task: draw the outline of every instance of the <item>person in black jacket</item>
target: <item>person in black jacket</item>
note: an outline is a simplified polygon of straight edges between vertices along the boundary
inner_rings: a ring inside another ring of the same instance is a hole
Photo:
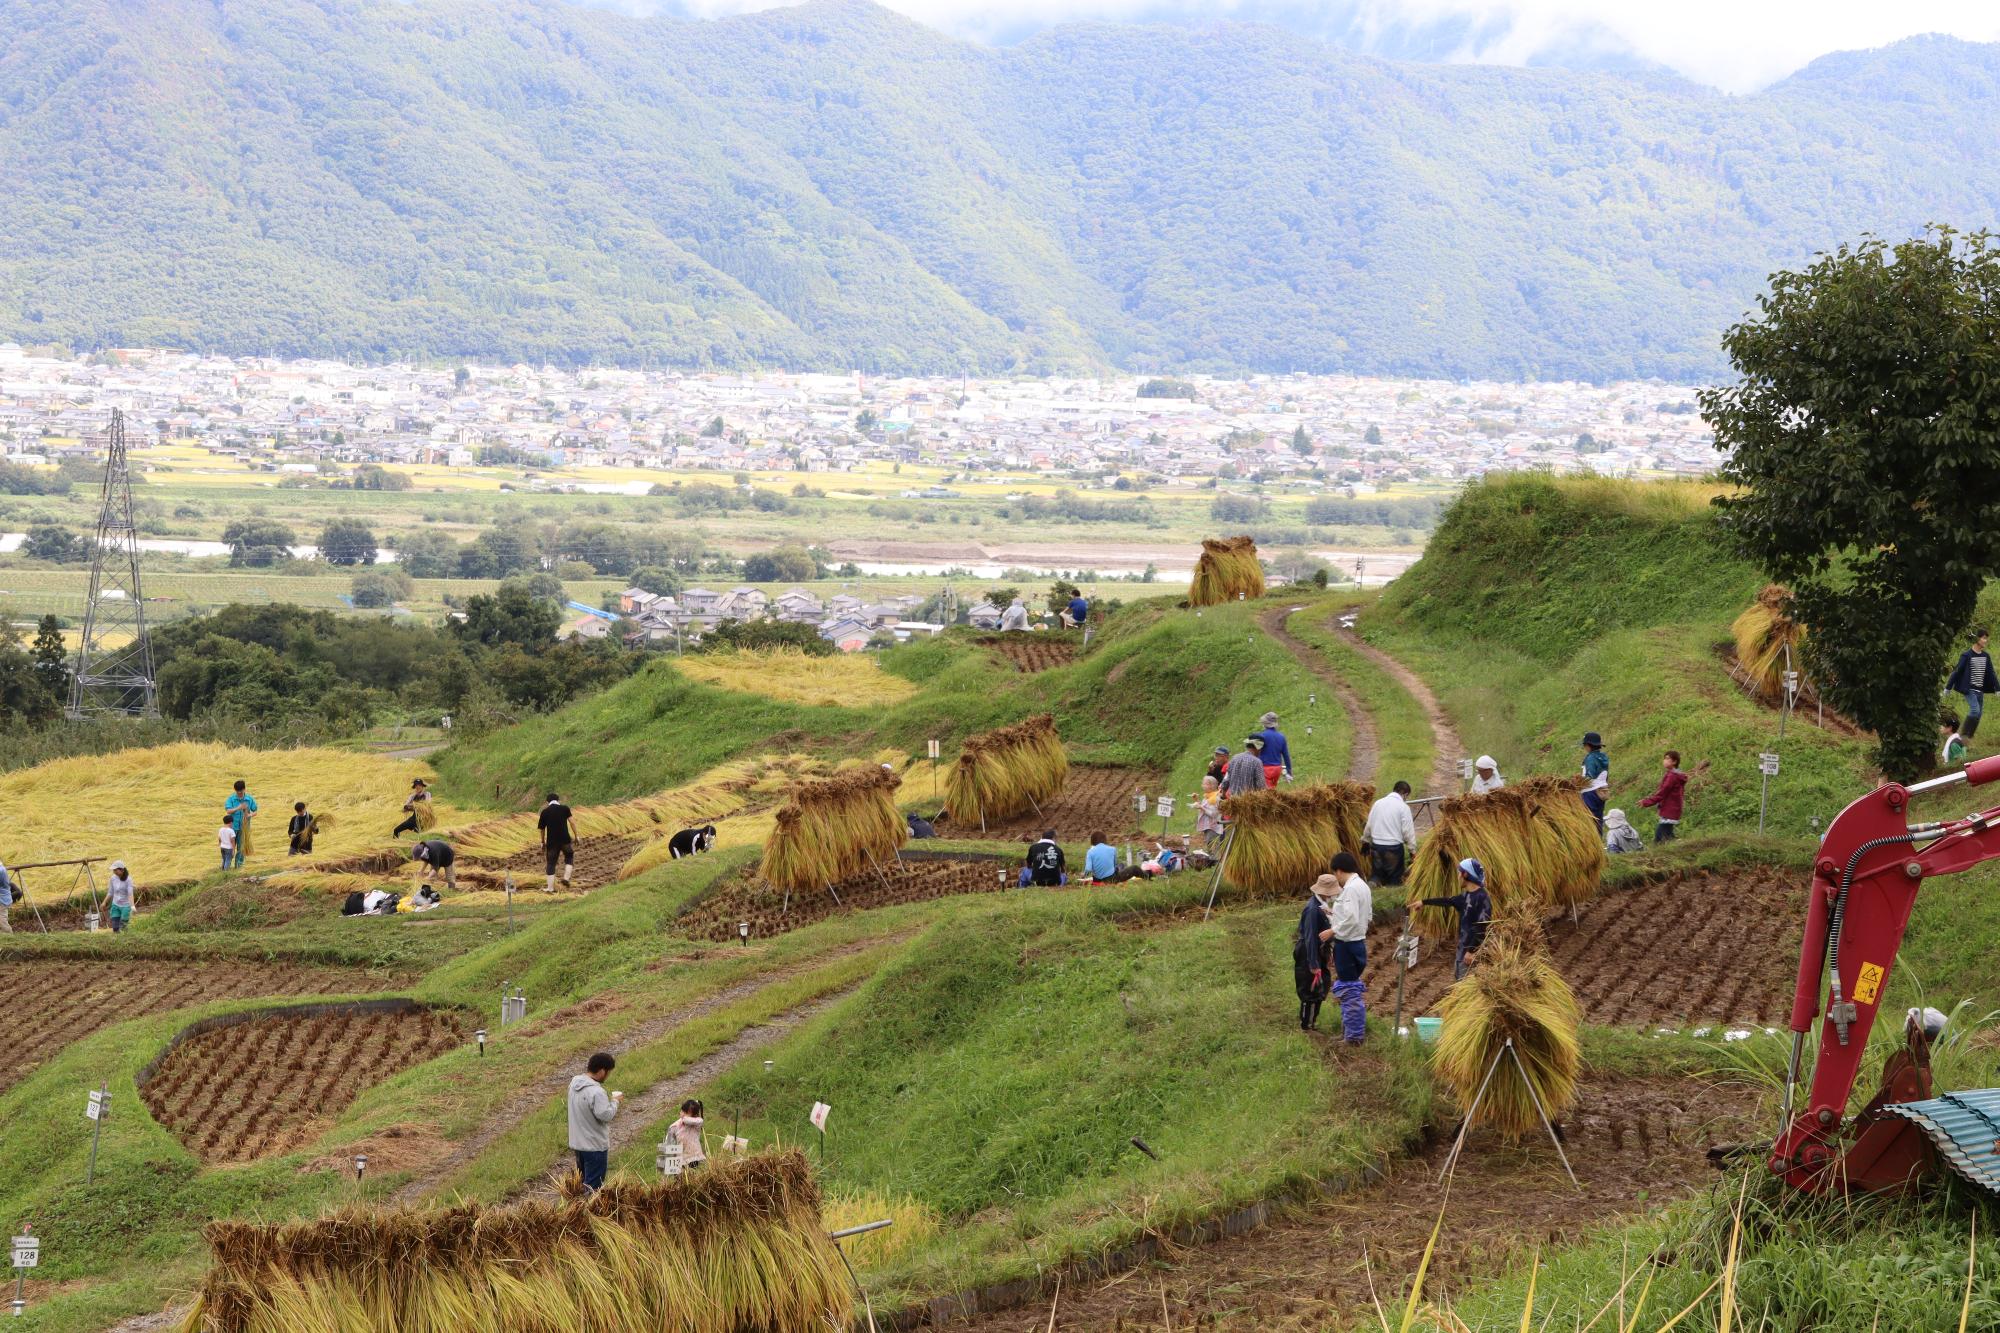
[[[1040,839],[1029,846],[1026,857],[1026,867],[1029,873],[1029,883],[1036,886],[1052,887],[1064,884],[1066,865],[1064,852],[1056,840],[1056,831],[1050,829],[1044,831]]]
[[[1492,904],[1485,887],[1485,874],[1482,864],[1474,858],[1465,858],[1459,862],[1459,872],[1464,891],[1456,895],[1422,900],[1422,905],[1451,908],[1459,912],[1459,933],[1454,965],[1454,979],[1462,977],[1467,963],[1483,944],[1492,915]]]
[[[1983,709],[1983,693],[1994,691],[1996,683],[1993,662],[1987,651],[1988,631],[1980,627],[1974,631],[1971,646],[1962,652],[1947,684],[1947,690],[1963,694],[1967,704],[1965,720],[1959,734],[1969,742],[1976,734]]]
[[[1326,905],[1319,893],[1320,885],[1316,884],[1308,893],[1294,942],[1295,983],[1300,1002],[1300,1024],[1302,1031],[1315,1029],[1322,1003],[1330,992],[1332,974],[1329,960],[1333,929]]]

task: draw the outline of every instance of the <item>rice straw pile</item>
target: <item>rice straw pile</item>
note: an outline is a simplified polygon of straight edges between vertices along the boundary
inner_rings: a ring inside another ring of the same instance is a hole
[[[1197,607],[1262,596],[1266,586],[1254,539],[1246,535],[1222,539],[1205,539],[1192,579],[1188,600],[1190,605]]]
[[[1437,824],[1423,840],[1408,874],[1411,927],[1426,940],[1445,940],[1456,934],[1456,915],[1447,909],[1420,907],[1421,899],[1452,896],[1462,890],[1457,865],[1465,857],[1477,858],[1486,870],[1486,887],[1497,913],[1512,907],[1528,914],[1545,914],[1589,900],[1597,890],[1605,860],[1602,841],[1579,796],[1580,778],[1531,778],[1488,795],[1452,797],[1441,803]]]
[[[785,701],[817,706],[869,707],[897,703],[912,696],[919,687],[912,681],[882,671],[878,657],[862,654],[809,655],[795,647],[762,651],[744,651],[677,658],[674,665],[685,676],[711,685]]]
[[[1432,1058],[1433,1070],[1452,1092],[1462,1111],[1469,1111],[1488,1070],[1510,1037],[1533,1088],[1533,1096],[1512,1060],[1502,1056],[1471,1123],[1489,1126],[1511,1142],[1543,1131],[1533,1097],[1551,1120],[1558,1120],[1574,1105],[1581,1062],[1579,1036],[1580,1012],[1572,991],[1549,960],[1538,922],[1517,914],[1496,920],[1470,971],[1451,987],[1437,1007],[1443,1025]]]
[[[1754,694],[1766,703],[1783,704],[1783,673],[1788,669],[1801,670],[1801,654],[1806,633],[1805,627],[1791,616],[1791,591],[1779,584],[1769,584],[1758,595],[1755,601],[1737,617],[1732,626],[1737,659]]]
[[[845,1327],[852,1310],[851,1285],[821,1222],[819,1194],[802,1154],[764,1154],[658,1183],[613,1182],[592,1196],[488,1207],[474,1202],[444,1209],[347,1209],[315,1221],[265,1225],[218,1220],[203,1229],[215,1260],[182,1324],[183,1333],[296,1333],[300,1330],[370,1330],[374,1333],[429,1333],[477,1329],[532,1333],[641,1329],[675,1333],[733,1333],[747,1328],[797,1332]]]
[[[1068,758],[1051,716],[1045,714],[969,738],[945,775],[943,792],[946,808],[959,825],[1013,818],[1038,807],[1061,790],[1068,774]]]
[[[908,828],[894,801],[900,778],[876,765],[800,784],[779,812],[764,850],[760,874],[773,886],[790,891],[821,889],[883,865],[907,840]]]
[[[1373,785],[1346,782],[1250,792],[1229,798],[1222,807],[1233,828],[1224,875],[1232,885],[1254,895],[1286,895],[1304,890],[1327,869],[1333,856],[1342,849],[1361,854],[1361,836],[1367,812],[1374,799]]]

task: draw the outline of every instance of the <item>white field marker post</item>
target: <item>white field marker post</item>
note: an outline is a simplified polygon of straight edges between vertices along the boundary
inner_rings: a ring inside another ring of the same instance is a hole
[[[1759,833],[1764,833],[1766,825],[1770,780],[1780,772],[1780,755],[1775,752],[1766,752],[1759,755],[1759,768],[1762,775],[1762,791],[1760,803]]]
[[[38,1266],[40,1240],[34,1236],[31,1225],[23,1227],[23,1233],[12,1238],[12,1263],[17,1275],[16,1291],[11,1303],[12,1317],[21,1317],[25,1309],[24,1288],[26,1271]]]
[[[938,761],[940,757],[940,743],[936,739],[932,739],[927,742],[927,755],[933,770],[933,807],[939,802],[939,788]]]
[[[90,1092],[85,1115],[93,1122],[91,1145],[86,1180],[87,1186],[94,1182],[94,1172],[102,1126],[108,1112],[108,1081],[101,1084],[100,1090]]]
[[[508,924],[509,934],[513,933],[515,928],[514,913],[514,877],[511,869],[505,876],[505,887],[508,917]]]
[[[1162,820],[1162,842],[1167,838],[1169,825],[1175,809],[1175,798],[1170,795],[1162,795],[1157,799],[1156,813]]]
[[[809,1115],[809,1120],[819,1132],[819,1160],[822,1167],[824,1163],[824,1152],[827,1134],[827,1122],[831,1109],[830,1105],[816,1100]]]

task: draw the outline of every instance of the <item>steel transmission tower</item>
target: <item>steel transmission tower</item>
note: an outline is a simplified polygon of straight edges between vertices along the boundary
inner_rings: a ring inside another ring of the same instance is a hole
[[[119,715],[150,717],[157,715],[153,658],[146,630],[123,414],[113,409],[99,513],[93,543],[88,599],[67,714],[74,719]]]

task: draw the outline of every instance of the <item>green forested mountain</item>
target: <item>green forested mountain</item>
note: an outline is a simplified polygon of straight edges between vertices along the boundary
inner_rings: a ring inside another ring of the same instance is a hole
[[[0,338],[76,345],[161,344],[276,353],[1000,371],[1086,366],[1586,377],[1715,374],[1717,331],[1747,308],[1770,270],[1868,230],[1901,236],[1935,219],[1970,228],[1994,221],[2000,183],[2000,49],[1933,38],[1822,60],[1762,95],[1734,98],[1661,75],[1392,63],[1352,55],[1266,27],[1065,26],[1002,50],[958,43],[860,0],[837,0],[720,21],[643,19],[531,0],[11,0],[0,6]]]

